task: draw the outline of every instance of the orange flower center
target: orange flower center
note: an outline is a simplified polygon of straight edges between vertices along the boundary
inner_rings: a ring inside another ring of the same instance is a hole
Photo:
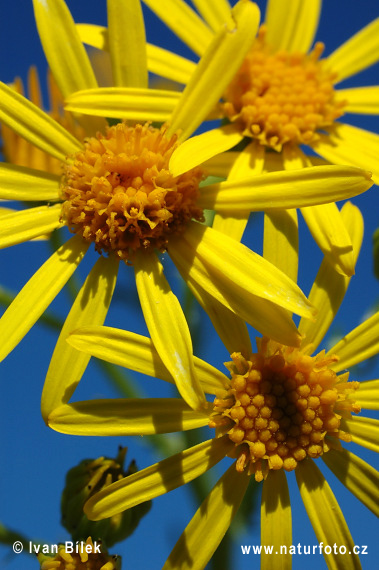
[[[346,101],[337,101],[333,85],[337,75],[324,68],[324,63],[319,60],[324,48],[323,44],[317,43],[310,54],[290,53],[284,51],[274,52],[265,42],[265,29],[263,25],[251,50],[225,93],[223,108],[225,114],[231,121],[239,123],[245,135],[259,140],[262,144],[279,151],[284,143],[308,144],[318,140],[317,131],[331,126],[335,119],[342,115]]]
[[[258,351],[247,360],[239,353],[232,353],[232,362],[225,364],[231,373],[231,388],[217,394],[214,404],[214,411],[209,425],[220,429],[222,434],[227,433],[236,446],[237,470],[242,471],[247,467],[258,482],[266,477],[269,469],[284,469],[288,471],[294,470],[299,462],[307,457],[317,458],[330,448],[330,440],[324,438],[328,436],[350,441],[350,436],[339,429],[341,417],[361,410],[349,396],[359,387],[359,382],[348,382],[348,372],[339,376],[329,367],[339,359],[334,355],[326,356],[324,351],[312,357],[298,349],[282,345],[266,338],[257,339]]]
[[[198,185],[205,176],[199,167],[174,178],[168,168],[169,159],[177,145],[177,136],[166,136],[167,127],[153,128],[148,124],[131,127],[122,122],[107,129],[106,134],[87,139],[82,150],[75,154],[66,166],[61,188],[63,201],[62,215],[70,229],[76,233],[81,233],[86,240],[94,242],[97,251],[112,252],[125,261],[130,260],[139,248],[164,251],[170,236],[179,233],[192,218],[202,221],[202,210],[195,205],[199,195]]]

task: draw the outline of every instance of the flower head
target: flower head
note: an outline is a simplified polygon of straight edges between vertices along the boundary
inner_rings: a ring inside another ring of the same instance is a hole
[[[69,549],[64,544],[60,544],[58,548],[58,553],[54,556],[47,555],[40,553],[36,556],[40,565],[40,570],[51,570],[55,569],[64,570],[121,570],[121,558],[116,555],[109,555],[103,546],[93,541],[89,536],[86,541],[79,544],[75,544],[74,547],[78,551],[72,552],[71,545]]]
[[[310,2],[292,1],[285,10],[281,1],[269,0],[264,23],[239,69],[226,86],[218,71],[210,68],[196,78],[196,89],[201,89],[201,85],[212,85],[211,96],[224,123],[187,141],[173,154],[170,165],[175,175],[188,167],[187,150],[192,152],[191,166],[209,160],[209,167],[217,166],[219,175],[234,179],[237,171],[239,176],[257,175],[265,171],[300,169],[312,165],[314,159],[303,152],[303,145],[308,146],[323,159],[333,164],[346,164],[363,167],[373,173],[373,180],[378,182],[377,156],[379,151],[379,138],[377,134],[340,122],[339,118],[349,113],[377,115],[378,86],[349,89],[338,89],[338,83],[377,62],[378,56],[379,19],[374,20],[328,57],[322,58],[324,47],[322,42],[313,43],[316,34],[321,8],[321,1]],[[351,241],[335,206],[320,201],[311,208],[301,208],[302,214],[315,241],[337,271],[347,275],[352,275],[354,260]],[[183,18],[191,19],[192,35],[190,39],[158,0],[145,0],[146,4],[185,42],[197,53],[204,55],[205,46],[193,41],[193,36],[203,39],[206,46],[221,25],[227,26],[233,17],[233,11],[228,2],[200,2],[198,8],[201,17],[191,11],[184,1],[179,3]],[[217,213],[213,228],[230,233],[232,227]],[[242,235],[248,219],[246,215],[240,217],[233,230],[238,240]],[[279,194],[274,201],[276,209],[287,208],[285,194]],[[240,161],[240,152],[219,153],[235,148],[238,143],[244,146],[245,161]],[[234,54],[225,54],[218,68],[228,68]],[[187,84],[184,94],[192,89],[193,79],[188,72],[183,82]],[[208,33],[204,35],[203,24],[206,24]],[[255,195],[250,186],[252,201]],[[183,64],[181,68],[185,74],[186,69]]]
[[[353,541],[339,506],[326,480],[317,467],[320,457],[349,490],[372,511],[378,514],[377,495],[378,472],[348,450],[350,441],[372,450],[378,450],[377,437],[378,421],[360,415],[361,408],[378,409],[378,380],[359,382],[349,379],[349,368],[379,352],[378,336],[379,314],[375,314],[356,328],[327,352],[317,348],[328,329],[347,289],[349,278],[332,271],[324,258],[310,294],[323,315],[316,323],[301,319],[299,327],[304,336],[300,350],[263,337],[257,341],[258,352],[246,347],[232,353],[232,361],[226,364],[230,372],[230,378],[200,359],[195,359],[195,367],[200,370],[204,389],[216,397],[206,410],[194,413],[180,400],[161,399],[133,400],[97,400],[78,402],[56,408],[49,417],[49,425],[58,431],[71,434],[122,435],[161,433],[209,425],[216,430],[214,437],[110,486],[89,500],[85,508],[87,515],[95,520],[103,518],[165,493],[201,475],[226,456],[236,459],[201,506],[179,540],[166,563],[165,568],[189,567],[204,568],[229,526],[244,496],[249,480],[263,481],[262,508],[262,543],[279,546],[292,543],[290,502],[285,473],[294,470],[305,506],[319,542],[343,544],[353,549]],[[115,329],[88,327],[74,332],[69,339],[70,344],[87,353],[171,381],[149,339]],[[362,239],[363,224],[359,211],[348,202],[341,212],[357,251]],[[246,338],[235,334],[234,346],[246,344]],[[137,344],[144,363],[130,353]],[[217,517],[217,526],[209,523],[213,516]],[[269,567],[270,561],[264,558],[263,567]]]

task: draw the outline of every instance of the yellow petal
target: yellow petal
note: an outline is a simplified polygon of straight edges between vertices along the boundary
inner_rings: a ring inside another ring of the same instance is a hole
[[[269,0],[267,6],[265,20],[267,27],[267,42],[276,50],[283,50],[291,52],[297,52],[306,53],[310,48],[314,40],[318,25],[321,8],[321,0],[292,0],[288,3],[281,0]]]
[[[206,266],[201,258],[193,255],[193,248],[183,240],[177,240],[170,248],[170,254],[183,277],[195,295],[197,290],[203,300],[204,308],[208,311],[206,303],[207,295],[211,295],[214,299],[265,335],[289,346],[299,346],[301,338],[288,312],[271,302],[251,294],[248,285],[243,289],[234,286],[233,282],[226,281],[225,283],[221,280],[218,272],[214,273]],[[221,338],[230,345],[227,339],[220,330]],[[209,309],[212,316],[213,305]]]
[[[210,29],[195,12],[182,0],[144,0],[144,2],[174,33],[178,37],[192,49],[196,53],[200,55],[204,52],[212,38],[212,33]]]
[[[47,206],[41,206],[19,211],[2,216],[0,228],[0,249],[28,241],[44,234],[50,233],[55,229],[62,226],[61,217],[61,205],[56,205],[51,207]]]
[[[239,143],[244,138],[241,133],[239,127],[233,124],[229,124],[206,132],[191,138],[179,145],[170,158],[169,168],[174,177],[179,175],[202,163],[215,155],[230,149]]]
[[[298,463],[295,473],[300,492],[308,515],[311,522],[318,541],[320,545],[333,545],[334,543],[345,546],[349,555],[334,552],[332,556],[327,554],[323,551],[324,556],[330,570],[339,570],[344,567],[353,570],[361,568],[358,556],[353,554],[354,543],[343,515],[338,503],[327,482],[313,460],[307,459]]]
[[[336,201],[358,195],[369,189],[373,183],[370,178],[370,174],[363,170],[348,166],[319,166],[295,170],[270,173],[238,180],[228,181],[210,185],[203,188],[199,202],[203,208],[232,213],[240,211],[256,211],[281,208],[286,209],[311,206]]]
[[[290,570],[292,556],[288,553],[281,550],[284,546],[287,550],[292,544],[292,520],[290,499],[286,475],[282,469],[277,471],[270,470],[266,479],[263,484],[261,508],[261,543],[263,547],[261,555],[261,568],[269,568],[272,560],[272,555],[265,553],[264,546],[273,546],[274,552],[282,553],[280,558],[276,557],[276,562],[275,567],[279,570]]]
[[[16,165],[14,164],[0,163],[0,199],[8,200],[29,201],[55,201],[59,199],[60,176]]]
[[[146,46],[146,51],[148,70],[153,73],[180,83],[186,84],[196,67],[195,63],[181,56],[157,46],[147,43]],[[109,51],[108,32],[107,28],[100,26],[84,24],[77,24],[77,29],[82,42],[102,50]]]
[[[354,401],[362,408],[379,410],[379,380],[375,380],[360,382],[359,386],[359,390],[354,394]]]
[[[298,222],[296,209],[290,210],[274,210],[265,212],[264,221],[264,232],[263,255],[264,258],[282,271],[296,283],[298,270]]]
[[[233,27],[223,26],[210,43],[185,89],[181,99],[172,116],[170,131],[175,132],[180,129],[182,130],[180,137],[182,141],[189,137],[204,120],[218,101],[242,63],[245,56],[252,44],[259,24],[259,9],[253,2],[239,2],[233,9]]]
[[[326,61],[329,68],[338,73],[338,81],[341,81],[363,70],[377,62],[379,59],[379,17],[353,36],[330,55]]]
[[[165,122],[169,117],[173,109],[177,104],[181,94],[173,91],[153,90],[152,89],[112,87],[113,88],[103,88],[81,91],[74,94],[67,98],[65,108],[70,111],[99,116],[106,116],[112,118],[128,119],[137,121],[150,121]]]
[[[137,256],[134,264],[137,289],[146,324],[155,347],[161,359],[173,377],[179,392],[188,405],[194,409],[199,410],[206,405],[204,393],[195,372],[191,335],[183,312],[177,298],[173,293],[163,273],[163,267],[156,255],[149,255],[144,252]]]
[[[108,41],[111,58],[114,86],[139,87],[146,88],[148,82],[146,48],[146,43],[144,23],[141,5],[139,0],[129,0],[126,2],[123,0],[108,0],[107,5],[108,27]]]
[[[21,137],[59,160],[64,161],[67,155],[77,152],[81,147],[79,141],[48,115],[24,97],[0,82],[0,121],[5,124],[13,130]]]
[[[192,292],[197,300],[207,313],[216,331],[230,355],[234,352],[240,352],[248,356],[253,352],[247,327],[245,321],[238,316],[224,305],[218,301],[195,283],[191,282],[189,286]]]
[[[206,441],[116,482],[108,486],[86,502],[84,512],[90,520],[98,520],[112,516],[136,505],[166,493],[192,480],[206,472],[223,458],[231,449],[233,445],[229,439],[220,438]]]
[[[19,293],[0,319],[0,335],[2,339],[0,350],[0,361],[5,358],[28,332],[63,287],[74,272],[84,255],[88,247],[83,241],[82,236],[74,236],[54,253],[36,272]]]
[[[339,210],[335,203],[330,203],[301,209],[302,214],[313,237],[332,267],[338,272],[351,277],[354,273],[355,262],[352,242],[345,226]]]
[[[216,33],[222,25],[226,24],[231,27],[233,21],[232,19],[231,8],[228,0],[193,0],[193,2],[199,12],[211,29],[212,28]]]
[[[48,426],[61,433],[86,436],[118,436],[147,435],[163,433],[179,432],[208,425],[209,415],[213,408],[213,404],[208,404],[208,410],[194,411],[181,399],[158,398],[150,399],[129,399],[106,399],[85,401],[57,407],[50,414],[48,418]]]
[[[67,317],[54,350],[45,381],[41,402],[41,410],[43,418],[47,422],[48,415],[55,408],[69,401],[87,366],[90,356],[74,349],[66,341],[69,334],[74,328],[86,325],[98,325],[103,324],[111,301],[116,281],[119,262],[114,256],[106,257],[101,256],[89,274],[77,296]]]
[[[236,159],[240,153],[235,151],[228,151],[230,152],[221,153],[212,157],[212,158],[203,163],[203,168],[211,175],[222,178],[227,178],[232,167]]]
[[[33,0],[34,10],[38,31],[45,54],[58,86],[64,97],[75,91],[97,87],[96,79],[84,47],[81,42],[71,15],[63,0]]]
[[[180,83],[186,84],[189,80],[196,67],[195,63],[179,55],[152,44],[146,44],[147,56],[147,62],[149,71],[159,76],[167,78]]]
[[[347,489],[351,492],[369,509],[379,518],[378,487],[379,489],[379,474],[376,469],[352,453],[344,449],[338,450],[331,449],[322,455],[323,460],[329,468]]]
[[[379,311],[372,316],[348,334],[329,350],[328,354],[335,354],[339,357],[339,361],[332,366],[335,371],[340,371],[346,368],[347,369],[375,355],[379,352]]]
[[[379,168],[377,165],[377,158],[379,151],[379,136],[374,133],[345,124],[341,123],[335,123],[336,129],[327,135],[320,135],[320,139],[316,143],[312,144],[313,149],[331,163],[340,164],[347,164],[369,170],[372,174],[373,181],[377,184],[379,183]]]
[[[340,90],[337,91],[338,99],[346,100],[347,104],[344,111],[351,113],[374,114],[379,114],[379,86],[373,86],[371,87],[363,87]]]
[[[134,333],[108,327],[94,327],[82,327],[74,331],[67,340],[75,348],[101,359],[150,376],[159,378],[170,383],[174,383],[174,379],[161,360],[150,338],[145,337]],[[228,380],[225,375],[209,364],[194,356],[194,363],[196,371],[204,390],[211,394],[228,386]]]
[[[237,472],[234,462],[217,483],[201,505],[182,534],[164,565],[163,570],[200,570],[204,569],[223,538],[239,508],[248,486],[250,477],[243,473]]]
[[[310,302],[318,309],[318,315],[316,321],[311,322],[309,319],[301,319],[299,325],[299,330],[304,337],[303,346],[312,343],[315,352],[327,332],[334,318],[343,299],[350,281],[350,277],[345,276],[333,271],[331,271],[329,261],[325,259],[322,263],[311,290],[309,297]],[[357,261],[363,238],[363,218],[358,208],[348,201],[341,210],[341,215],[352,240],[355,262]]]
[[[352,416],[352,419],[341,419],[341,429],[348,432],[352,437],[352,441],[375,452],[379,452],[379,420],[360,416]]]
[[[217,279],[217,286],[223,286],[244,297],[247,293],[269,300],[286,309],[305,316],[312,317],[313,313],[312,308],[305,296],[293,281],[263,258],[231,238],[211,228],[206,227],[193,221],[182,237],[170,246],[170,253],[175,244],[186,241],[192,250],[192,257],[194,264],[197,255],[213,277]],[[218,297],[210,289],[209,294]]]

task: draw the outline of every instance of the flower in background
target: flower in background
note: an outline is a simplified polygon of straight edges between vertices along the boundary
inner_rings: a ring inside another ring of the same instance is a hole
[[[379,473],[340,443],[352,442],[378,452],[378,420],[358,415],[361,409],[378,409],[379,380],[349,381],[348,369],[379,352],[379,312],[362,323],[327,352],[318,348],[330,325],[345,295],[350,279],[331,270],[325,257],[310,292],[310,298],[321,314],[317,322],[301,319],[299,329],[304,336],[300,348],[289,347],[267,338],[257,339],[258,351],[254,353],[244,337],[235,336],[232,362],[227,364],[231,379],[198,357],[194,361],[205,391],[216,397],[207,410],[193,411],[180,399],[118,399],[75,402],[56,409],[49,416],[49,425],[59,432],[78,435],[123,436],[175,432],[207,426],[217,429],[214,437],[117,482],[101,491],[86,503],[85,512],[93,521],[105,518],[170,491],[198,477],[227,456],[236,459],[204,501],[178,541],[163,568],[204,568],[221,541],[239,507],[251,478],[263,483],[261,515],[261,542],[279,552],[282,545],[288,546],[288,553],[283,555],[283,565],[291,566],[292,529],[291,508],[286,473],[294,470],[302,498],[319,543],[343,545],[352,553],[354,543],[337,501],[315,461],[320,457],[347,488],[369,509],[378,515],[377,491]],[[159,357],[150,339],[124,331],[102,327],[86,327],[73,332],[68,341],[78,349],[105,360],[172,382],[172,377]],[[363,236],[363,219],[358,209],[347,202],[341,212],[358,256]],[[271,568],[271,558],[262,551],[262,568]],[[342,552],[332,559],[344,560]]]
[[[348,164],[372,171],[374,182],[379,182],[377,159],[379,151],[379,135],[337,120],[347,113],[378,115],[379,86],[373,86],[348,89],[335,89],[336,85],[377,62],[379,58],[379,18],[373,21],[325,59],[320,59],[325,47],[320,41],[312,46],[317,30],[322,0],[283,2],[279,0],[268,0],[265,21],[242,65],[230,83],[221,91],[218,86],[223,80],[222,73],[212,74],[212,92],[221,94],[221,102],[218,111],[227,123],[190,139],[175,152],[169,165],[175,174],[234,147],[243,140],[251,157],[245,167],[245,176],[252,168],[256,174],[269,170],[302,168],[311,164],[313,159],[303,153],[301,146],[306,145],[324,159],[335,164]],[[229,25],[234,15],[228,0],[194,0],[196,12],[183,1],[163,3],[158,0],[144,0],[145,4],[180,38],[197,54],[202,56],[208,44],[222,25]],[[347,231],[344,227],[335,204],[329,204],[300,209],[315,240],[337,271],[351,276],[353,268],[353,254]],[[232,223],[226,212],[216,214],[214,227],[240,238],[246,225],[249,211]],[[191,61],[178,62],[173,72],[164,70],[167,77],[191,84]],[[237,155],[215,157],[220,175],[227,176],[230,164]],[[208,80],[206,69],[202,77],[198,78],[198,88]],[[290,223],[296,223],[296,211],[282,215],[291,218]],[[221,69],[226,69],[233,60],[231,55]],[[183,77],[178,80],[178,65]],[[90,41],[89,34],[83,30],[83,35]],[[193,158],[188,163],[188,150]]]
[[[46,420],[52,409],[69,400],[88,362],[88,356],[73,351],[66,342],[67,332],[84,324],[103,324],[112,296],[120,260],[134,264],[137,288],[146,323],[158,352],[175,379],[180,393],[193,409],[205,406],[205,397],[192,362],[192,344],[187,324],[179,303],[166,280],[155,250],[167,250],[187,282],[192,282],[206,294],[280,342],[284,335],[290,344],[298,345],[300,337],[287,311],[310,318],[314,312],[294,281],[235,240],[201,224],[203,208],[210,206],[199,186],[205,175],[201,168],[191,169],[174,178],[167,164],[177,144],[178,132],[185,117],[205,117],[209,111],[201,105],[202,93],[194,93],[189,100],[178,99],[177,94],[148,89],[144,29],[141,8],[137,1],[131,10],[114,10],[115,2],[109,1],[108,14],[113,32],[109,39],[113,73],[117,83],[130,85],[113,89],[121,99],[124,119],[132,120],[107,127],[104,119],[78,114],[77,119],[89,135],[95,127],[98,131],[96,136],[88,136],[83,143],[36,105],[5,85],[1,84],[0,120],[20,136],[62,162],[63,177],[43,171],[7,164],[1,165],[1,199],[48,203],[2,216],[0,243],[4,247],[27,241],[66,225],[76,235],[59,248],[28,282],[0,320],[1,354],[2,359],[15,347],[52,301],[73,273],[91,244],[102,254],[81,289],[65,322],[49,367],[42,397],[42,414]],[[65,97],[74,91],[97,97],[99,93],[91,66],[70,14],[63,0],[34,1],[37,25],[49,64],[60,90]],[[259,208],[269,204],[280,186],[297,204],[300,186],[303,203],[347,197],[366,190],[371,184],[366,173],[357,169],[328,166],[302,171],[298,174],[278,173],[257,178],[257,196],[261,193]],[[253,41],[247,32],[259,24],[256,6],[245,2],[236,13],[237,29],[232,33],[222,30],[206,52],[203,62],[216,65],[225,53],[237,51],[241,60]],[[154,127],[144,120],[169,120],[169,125]],[[133,27],[133,50],[130,43],[124,24]],[[104,116],[109,117],[107,96],[102,95]],[[229,210],[241,210],[234,194]],[[68,44],[70,49],[62,51],[59,46]],[[235,68],[241,64],[236,57]]]

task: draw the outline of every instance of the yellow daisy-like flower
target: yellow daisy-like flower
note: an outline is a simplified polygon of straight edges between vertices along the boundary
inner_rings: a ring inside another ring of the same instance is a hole
[[[246,152],[250,157],[240,169],[239,176],[247,176],[249,171],[258,174],[266,170],[302,168],[311,164],[311,159],[302,152],[300,145],[307,145],[324,159],[335,164],[346,164],[362,167],[373,172],[373,180],[379,182],[377,159],[379,148],[379,138],[377,134],[354,127],[338,120],[347,113],[378,114],[379,86],[348,89],[335,89],[337,84],[377,62],[379,57],[379,18],[373,21],[325,59],[321,59],[324,46],[319,41],[312,48],[321,9],[321,0],[295,0],[285,4],[282,0],[268,0],[264,24],[240,68],[226,85],[224,73],[233,62],[236,53],[226,54],[217,67],[196,69],[192,61],[176,58],[171,67],[156,67],[156,71],[164,76],[187,85],[182,98],[189,99],[195,74],[198,91],[205,85],[206,103],[210,108],[222,98],[217,113],[230,123],[187,140],[174,154],[169,167],[177,174],[235,146],[243,140],[248,144]],[[202,56],[221,26],[231,26],[235,16],[227,0],[195,0],[196,13],[184,0],[144,0],[145,4],[180,38],[198,55]],[[338,272],[351,275],[354,268],[352,246],[335,204],[320,204],[300,209],[314,239]],[[224,204],[216,215],[214,228],[240,239],[248,219],[249,209],[235,217]],[[105,32],[96,27],[84,26],[80,29],[82,40],[106,50]],[[227,176],[236,156],[228,152],[229,156],[219,156],[212,166],[217,164],[220,175]],[[285,197],[277,196],[276,208],[286,208]],[[74,96],[70,102],[70,110],[80,109],[79,102]],[[216,188],[213,193],[215,202],[223,201],[224,197]],[[196,115],[192,116],[191,129],[201,123]],[[296,212],[291,212],[291,224],[297,224]],[[268,213],[268,223],[274,223]],[[228,189],[233,190],[232,180]]]
[[[116,85],[128,85],[115,90],[122,101],[122,118],[133,122],[106,127],[105,122],[94,117],[76,116],[88,134],[95,128],[97,136],[88,136],[83,143],[36,105],[1,83],[0,120],[20,136],[61,162],[63,173],[61,177],[47,172],[3,163],[0,169],[1,199],[44,202],[48,204],[3,215],[0,236],[0,247],[6,247],[32,239],[65,225],[76,234],[53,255],[28,282],[0,320],[1,358],[5,357],[25,335],[70,278],[92,242],[102,255],[88,276],[66,320],[49,367],[42,397],[42,414],[46,420],[52,409],[69,400],[88,362],[88,356],[74,352],[66,343],[67,333],[81,324],[103,324],[110,303],[120,260],[133,263],[137,288],[145,320],[156,349],[175,379],[179,392],[191,407],[198,410],[207,404],[192,361],[192,344],[187,324],[179,303],[168,284],[155,250],[167,250],[186,281],[222,304],[227,312],[233,312],[279,342],[286,338],[289,344],[298,345],[300,337],[287,311],[309,318],[313,313],[310,304],[292,280],[265,260],[234,240],[200,223],[203,209],[210,206],[207,194],[199,185],[205,175],[201,168],[190,169],[178,176],[173,176],[169,167],[170,158],[177,145],[185,103],[174,93],[148,89],[143,19],[139,1],[126,4],[117,0],[108,0],[108,16],[110,28],[109,45]],[[72,18],[63,0],[34,0],[36,21],[45,52],[59,89],[66,98],[75,92],[99,95],[94,74]],[[291,202],[305,204],[348,197],[366,190],[372,185],[366,172],[352,168],[327,166],[322,168],[306,169],[298,174],[274,173],[254,178],[257,200],[269,208],[280,186]],[[222,29],[206,51],[203,62],[216,65],[222,55],[236,51],[239,55],[225,77],[228,82],[239,66],[252,41],[247,31],[258,27],[258,11],[249,1],[236,10],[233,30]],[[209,111],[200,104],[204,93],[194,93],[188,116],[206,116]],[[109,117],[107,96],[103,96],[103,116]],[[234,196],[230,212],[244,207]],[[159,129],[147,121],[169,121]],[[235,187],[244,189],[245,179]]]
[[[332,271],[325,257],[309,296],[321,313],[316,323],[301,319],[299,329],[304,336],[300,348],[289,347],[267,338],[257,339],[258,351],[254,353],[250,346],[244,346],[245,338],[234,338],[236,349],[228,366],[230,378],[200,359],[194,360],[204,389],[215,397],[206,410],[195,412],[179,399],[99,400],[77,402],[57,408],[49,416],[49,426],[60,432],[79,435],[136,435],[173,432],[207,425],[216,429],[216,436],[111,485],[89,500],[85,508],[86,515],[95,520],[105,518],[174,489],[203,474],[226,456],[236,459],[204,501],[183,533],[163,568],[204,568],[226,532],[242,501],[251,476],[263,483],[261,515],[261,540],[263,545],[272,545],[274,551],[280,552],[280,546],[292,544],[291,506],[285,473],[294,470],[302,498],[319,543],[343,545],[352,553],[354,543],[337,501],[315,461],[320,457],[348,489],[369,509],[378,514],[377,490],[379,475],[375,469],[340,444],[351,441],[377,452],[379,421],[359,415],[361,408],[378,409],[379,380],[361,382],[349,381],[348,369],[379,352],[379,313],[375,314],[347,335],[327,352],[318,348],[338,309],[349,284],[349,278]],[[88,354],[173,382],[150,339],[124,331],[102,327],[87,327],[76,331],[69,337],[69,343]],[[363,235],[363,220],[357,208],[347,203],[340,212],[358,255]],[[325,559],[334,567],[360,567],[356,554],[346,557],[341,553]],[[263,553],[262,568],[272,568],[270,555]],[[283,567],[290,568],[291,556],[288,552],[282,559]]]

